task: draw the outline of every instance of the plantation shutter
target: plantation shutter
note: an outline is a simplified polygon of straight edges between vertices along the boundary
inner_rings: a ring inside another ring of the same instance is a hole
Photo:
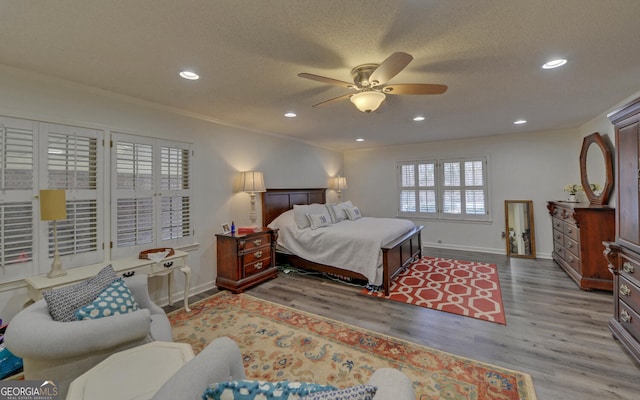
[[[56,221],[58,248],[65,268],[97,263],[104,259],[103,240],[103,214],[101,174],[99,171],[102,167],[102,146],[103,132],[84,128],[53,124],[41,124],[43,147],[46,151],[46,177],[41,181],[46,182],[45,189],[65,189],[66,198],[67,218],[63,221]],[[45,257],[52,260],[54,251],[53,221],[45,222],[48,240],[48,251]]]
[[[33,274],[34,243],[35,235],[33,206],[35,202],[33,189],[38,158],[34,156],[36,147],[35,134],[37,127],[36,123],[26,120],[4,117],[0,117],[0,264],[2,268],[0,272],[0,282],[7,282],[17,280]]]
[[[192,240],[191,150],[189,144],[123,134],[114,133],[112,157],[113,195],[112,203],[116,205],[112,226],[116,227],[112,235],[114,247],[112,257],[126,256],[147,249],[159,247],[176,247]]]

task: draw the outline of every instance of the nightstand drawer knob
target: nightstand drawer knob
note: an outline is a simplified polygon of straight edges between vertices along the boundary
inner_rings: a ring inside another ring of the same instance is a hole
[[[167,262],[163,264],[165,268],[169,268],[173,266],[173,261],[169,262]]]
[[[121,275],[126,278],[134,276],[136,271],[130,271],[129,272],[125,272]]]
[[[255,264],[255,268],[258,270],[262,269],[263,265],[263,263],[261,262],[259,262]]]
[[[260,246],[262,243],[262,239],[257,239],[253,241],[254,245],[256,246]]]
[[[625,310],[621,310],[620,313],[620,318],[623,322],[627,322],[627,323],[631,322],[631,318],[632,319],[629,313]]]
[[[631,264],[627,262],[624,262],[622,268],[624,272],[629,273],[633,273],[634,271],[634,265]]]
[[[254,257],[257,258],[261,258],[262,256],[262,252],[260,249],[258,252],[257,250],[254,254]]]
[[[619,291],[620,295],[624,296],[628,296],[631,294],[631,290],[627,285],[623,284],[622,284],[619,289]]]

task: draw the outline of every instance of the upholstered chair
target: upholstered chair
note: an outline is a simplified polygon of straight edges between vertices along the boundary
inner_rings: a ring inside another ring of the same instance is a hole
[[[125,279],[126,284],[140,308],[130,313],[95,319],[66,322],[55,321],[50,314],[46,301],[42,299],[20,311],[9,323],[5,336],[6,347],[16,355],[23,358],[25,380],[53,380],[58,387],[60,399],[65,398],[71,381],[114,353],[129,348],[143,344],[151,340],[172,341],[171,327],[168,318],[162,309],[151,301],[148,291],[146,275],[137,275]]]

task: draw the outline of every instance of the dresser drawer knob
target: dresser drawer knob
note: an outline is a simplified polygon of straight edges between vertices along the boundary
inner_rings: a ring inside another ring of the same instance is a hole
[[[625,310],[621,310],[620,313],[620,318],[623,322],[630,323],[632,318],[631,317],[629,313]]]
[[[263,263],[261,262],[259,262],[255,264],[255,268],[258,270],[262,269],[263,265]]]
[[[257,250],[254,254],[254,257],[257,258],[263,257],[262,256],[262,252],[260,249],[258,252]]]
[[[628,296],[631,294],[631,290],[627,285],[623,284],[622,284],[619,289],[619,291],[620,295],[624,296]]]
[[[566,246],[569,248],[573,248],[573,244],[571,243],[570,243]]]
[[[256,246],[260,246],[262,243],[262,239],[257,239],[253,241],[254,245]]]
[[[573,232],[572,228],[568,228],[568,233],[572,233]]]
[[[629,273],[633,273],[634,271],[634,265],[633,265],[628,262],[624,262],[622,268],[624,272]]]
[[[169,261],[171,262],[167,262],[163,264],[165,268],[169,268],[173,266],[173,261]]]

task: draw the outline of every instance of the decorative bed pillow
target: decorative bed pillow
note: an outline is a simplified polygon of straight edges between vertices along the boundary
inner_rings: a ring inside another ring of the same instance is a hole
[[[362,216],[361,213],[358,207],[354,207],[350,208],[346,208],[345,211],[347,215],[349,220],[356,220],[363,217]]]
[[[55,321],[67,322],[76,320],[75,316],[75,312],[78,308],[90,303],[107,287],[117,278],[117,276],[112,266],[110,264],[99,271],[97,275],[82,282],[72,285],[48,291],[43,292],[43,296],[48,306],[49,312]]]
[[[307,214],[307,218],[309,219],[311,229],[316,229],[322,227],[331,225],[332,222],[330,217],[328,213],[324,212],[325,213],[313,214]]]
[[[202,397],[203,400],[249,400],[258,399],[281,400],[298,399],[304,396],[322,391],[336,390],[337,388],[332,386],[310,383],[289,381],[273,382],[246,380],[239,380],[209,384]]]
[[[336,390],[318,392],[302,397],[301,400],[372,400],[377,391],[377,387],[369,385],[358,385],[352,387]]]
[[[307,214],[317,214],[321,213],[326,212],[326,206],[323,204],[316,204],[304,205],[294,205],[293,209],[294,211],[294,217],[297,225],[299,229],[304,229],[310,227],[310,223],[308,217],[307,219]]]
[[[297,227],[294,216],[294,211],[295,210],[291,209],[281,214],[272,221],[268,226],[269,228],[274,229],[279,229],[281,230],[295,227],[296,229]]]
[[[352,201],[348,201],[335,204],[327,205],[327,209],[328,209],[332,218],[333,223],[337,223],[347,219],[346,209],[353,207]]]
[[[139,309],[139,306],[135,300],[130,290],[127,286],[122,278],[118,278],[101,293],[98,296],[93,302],[78,309],[75,314],[78,320],[97,319],[114,315],[130,313]]]

